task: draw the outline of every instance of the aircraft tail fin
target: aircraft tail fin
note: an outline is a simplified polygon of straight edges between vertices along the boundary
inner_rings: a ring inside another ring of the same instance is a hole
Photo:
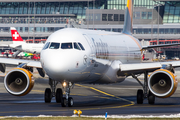
[[[125,13],[125,17],[124,26],[122,33],[128,34],[132,34],[132,30],[133,18],[133,0],[127,0],[127,5]]]
[[[11,30],[11,34],[13,42],[17,41],[20,42],[24,42],[20,35],[16,29],[17,28],[12,27],[10,28]]]

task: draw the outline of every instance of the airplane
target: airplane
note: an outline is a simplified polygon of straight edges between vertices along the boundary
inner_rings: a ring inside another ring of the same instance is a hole
[[[142,51],[151,48],[169,46],[176,45],[180,44],[173,44],[161,45],[141,46],[139,40],[132,36],[133,0],[128,0],[127,3],[124,26],[122,33],[110,32],[95,30],[91,30],[71,28],[67,28],[59,30],[51,34],[48,38],[40,54],[40,61],[24,60],[12,59],[4,58],[0,58],[0,71],[5,72],[6,64],[13,64],[18,66],[10,71],[5,75],[4,82],[5,89],[11,94],[17,96],[21,96],[25,95],[29,93],[33,87],[35,81],[33,78],[32,68],[36,68],[41,76],[44,77],[46,73],[49,78],[49,82],[50,88],[45,89],[44,97],[45,103],[50,103],[52,98],[55,97],[57,103],[61,103],[61,106],[64,107],[68,106],[71,107],[74,105],[74,101],[72,97],[70,97],[70,89],[72,89],[75,83],[96,83],[100,84],[115,83],[119,83],[124,81],[126,77],[131,76],[138,81],[142,88],[142,89],[137,90],[137,104],[143,104],[144,99],[147,98],[149,104],[155,104],[155,97],[164,98],[170,97],[175,91],[177,87],[178,83],[174,74],[175,70],[173,69],[176,67],[180,67],[180,61],[160,62],[142,63],[141,60]],[[139,74],[144,74],[144,84],[138,78]],[[59,82],[62,86],[62,88],[56,88],[56,86]],[[63,90],[66,93],[63,96]]]
[[[40,53],[44,45],[43,43],[37,43],[39,44],[35,43],[37,44],[31,43],[26,43],[22,38],[16,29],[17,28],[12,27],[10,28],[11,30],[11,34],[13,42],[13,44],[9,44],[9,47],[13,48],[19,51],[27,52],[32,53]]]

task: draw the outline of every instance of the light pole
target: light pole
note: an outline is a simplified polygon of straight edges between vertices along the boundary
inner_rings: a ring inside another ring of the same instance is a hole
[[[35,43],[35,11],[36,13],[35,9],[36,11],[35,4],[35,0],[34,3],[34,20],[33,33],[33,43]]]
[[[154,7],[153,5],[152,12],[152,18],[151,31],[151,42],[153,38],[152,39],[153,35],[153,21],[154,23],[153,18],[153,11]]]
[[[29,0],[28,11],[28,41],[29,39],[29,27],[30,15],[29,16],[30,12],[29,14],[30,10],[30,2]]]
[[[87,29],[89,29],[89,0],[88,1],[88,6],[87,11],[88,9],[87,13],[88,13],[87,19],[88,17],[87,21],[88,19],[87,23],[88,21],[87,25]]]
[[[94,12],[95,4],[95,0],[93,2],[93,31],[94,29]]]
[[[158,32],[157,41],[157,45],[159,45],[159,14],[160,16],[159,11],[159,3],[158,6]],[[160,50],[160,49],[159,48],[159,50]]]

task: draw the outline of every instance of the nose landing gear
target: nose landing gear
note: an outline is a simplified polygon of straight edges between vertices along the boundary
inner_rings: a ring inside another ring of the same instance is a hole
[[[44,95],[45,104],[46,103],[50,103],[52,98],[54,97],[56,98],[56,102],[59,103],[61,103],[62,107],[66,107],[68,105],[70,107],[72,107],[74,104],[73,98],[68,96],[71,94],[70,93],[70,87],[72,87],[73,86],[71,82],[68,82],[68,84],[65,82],[64,81],[62,85],[65,90],[65,97],[63,97],[63,93],[61,88],[57,88],[56,93],[55,91],[56,87],[58,83],[58,82],[55,81],[51,79],[49,79],[49,85],[51,86],[51,90],[50,88],[46,88]]]
[[[66,107],[67,103],[69,107],[72,107],[74,104],[73,98],[68,96],[70,95],[70,87],[72,87],[72,83],[70,81],[68,85],[65,81],[63,84],[62,84],[65,89],[66,89],[65,94],[66,94],[65,97],[63,97],[61,105],[63,106],[61,107]]]

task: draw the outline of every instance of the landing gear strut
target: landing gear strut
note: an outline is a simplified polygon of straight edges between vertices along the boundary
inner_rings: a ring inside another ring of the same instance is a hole
[[[133,74],[132,75],[133,78],[137,80],[139,84],[143,87],[143,90],[141,89],[140,88],[137,92],[137,104],[143,104],[143,100],[146,98],[148,98],[148,103],[150,104],[154,104],[155,102],[155,96],[149,91],[148,93],[148,80],[147,75],[148,77],[148,73],[146,70],[144,73],[144,84],[140,83],[142,82],[137,78],[138,77]],[[144,89],[144,94],[143,92]]]

